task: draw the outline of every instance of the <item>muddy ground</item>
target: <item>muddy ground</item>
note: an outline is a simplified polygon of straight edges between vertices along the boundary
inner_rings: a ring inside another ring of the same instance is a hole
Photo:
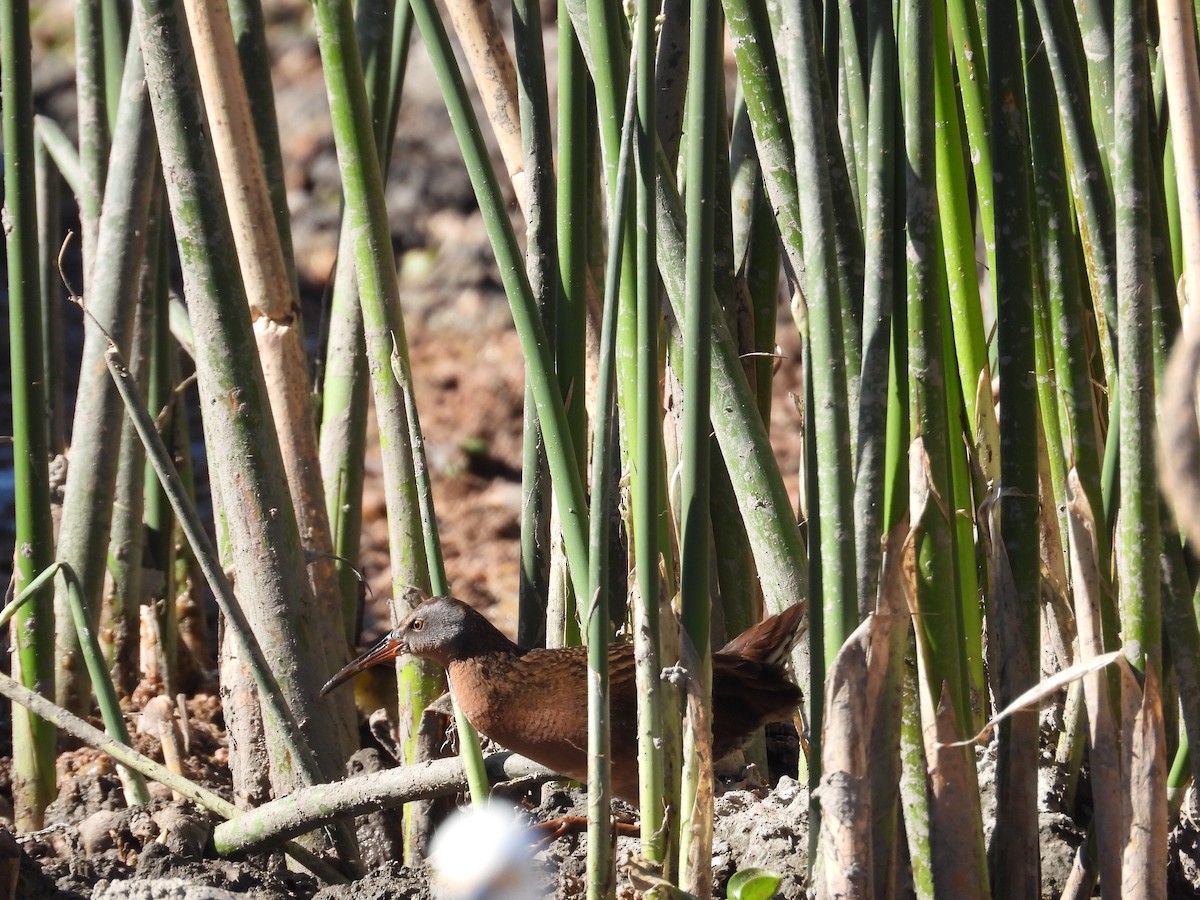
[[[429,63],[418,40],[414,44],[391,178],[387,190],[418,400],[434,480],[436,508],[449,577],[457,595],[481,608],[510,635],[516,625],[523,381],[521,356],[490,249]],[[160,789],[147,809],[125,810],[112,762],[87,748],[64,753],[59,760],[60,794],[41,833],[17,837],[15,847],[0,845],[0,861],[16,853],[20,860],[19,898],[217,898],[232,896],[369,900],[429,896],[428,873],[377,860],[365,878],[350,887],[323,886],[307,875],[289,872],[277,854],[230,861],[213,858],[206,847],[207,819]],[[296,253],[305,302],[306,327],[314,350],[321,334],[321,303],[336,258],[339,182],[319,61],[305,2],[277,0],[266,3]],[[805,896],[809,799],[807,790],[786,775],[773,786],[731,791],[718,798],[713,870],[719,890],[736,869],[762,865],[784,875],[781,897]],[[73,128],[73,75],[55,37],[70,27],[71,2],[47,0],[35,21],[38,107]],[[368,459],[362,558],[372,588],[362,641],[369,640],[386,628],[388,581],[386,530],[377,453]],[[797,490],[798,417],[789,395],[800,387],[796,331],[780,307],[781,360],[774,387],[773,440],[793,498]],[[184,767],[191,776],[228,796],[227,750],[216,693],[200,693],[188,701],[191,742]],[[582,894],[584,841],[562,838],[538,853],[536,896]],[[1043,818],[1044,896],[1058,896],[1082,837],[1073,820],[1048,806]],[[1173,854],[1174,895],[1187,896],[1199,881],[1196,828],[1179,833]],[[579,793],[526,797],[531,817],[543,819],[580,806]],[[623,865],[636,857],[636,840],[621,837],[617,854]],[[160,759],[157,743],[138,736],[139,749]],[[78,334],[77,312],[64,306],[69,334]],[[0,795],[7,803],[7,764],[0,769]],[[359,822],[368,838],[380,822],[365,817]],[[985,784],[991,773],[986,751],[980,765]],[[634,891],[624,876],[622,897]],[[11,804],[0,818],[11,825]]]

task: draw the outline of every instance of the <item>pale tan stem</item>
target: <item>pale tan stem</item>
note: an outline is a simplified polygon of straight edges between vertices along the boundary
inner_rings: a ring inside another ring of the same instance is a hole
[[[1159,0],[1158,9],[1175,159],[1185,266],[1185,290],[1190,301],[1194,293],[1188,286],[1194,284],[1200,285],[1200,77],[1195,46],[1196,31],[1191,0]]]
[[[182,763],[182,737],[174,715],[175,707],[171,700],[161,694],[147,702],[141,714],[138,725],[138,732],[148,734],[160,741],[164,762],[168,770],[180,776],[184,775]],[[173,791],[174,800],[183,799],[183,795],[177,791]]]
[[[459,38],[497,140],[520,206],[524,209],[526,197],[523,144],[521,130],[516,73],[511,56],[503,40],[491,0],[448,0],[446,5],[453,27]]]

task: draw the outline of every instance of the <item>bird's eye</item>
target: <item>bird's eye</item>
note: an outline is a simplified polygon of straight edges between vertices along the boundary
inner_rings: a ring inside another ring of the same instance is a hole
[[[424,624],[422,619],[415,619],[410,625],[410,630],[418,632],[423,629],[423,624]]]

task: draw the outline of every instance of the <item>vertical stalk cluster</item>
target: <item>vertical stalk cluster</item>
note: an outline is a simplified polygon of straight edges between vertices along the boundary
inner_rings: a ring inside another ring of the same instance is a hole
[[[711,706],[711,652],[761,617],[810,599],[810,634],[791,662],[808,692],[797,720],[809,798],[813,889],[846,896],[1023,896],[1040,892],[1038,813],[1048,804],[1077,817],[1076,796],[1093,798],[1079,884],[1098,876],[1103,896],[1165,891],[1166,832],[1196,762],[1187,739],[1200,733],[1196,575],[1184,539],[1164,520],[1174,499],[1192,544],[1200,492],[1199,341],[1182,326],[1183,269],[1200,265],[1200,205],[1194,181],[1200,120],[1193,7],[1171,0],[1083,4],[950,1],[676,4],[560,0],[557,70],[549,70],[538,3],[514,3],[515,66],[492,10],[454,1],[450,15],[505,161],[496,173],[440,8],[430,0],[315,0],[314,17],[344,189],[344,213],[317,417],[311,415],[262,11],[254,0],[189,5],[190,25],[176,0],[137,0],[134,41],[119,1],[81,0],[76,21],[80,130],[78,149],[49,119],[37,122],[42,210],[52,207],[58,169],[80,204],[88,330],[61,536],[51,544],[47,457],[62,441],[42,413],[54,309],[48,294],[53,227],[36,228],[27,1],[0,0],[19,605],[13,605],[16,674],[80,714],[90,707],[79,649],[120,741],[116,701],[142,674],[128,667],[145,519],[148,565],[165,571],[158,609],[164,687],[185,681],[177,663],[175,514],[228,620],[229,652],[255,669],[240,690],[257,699],[227,712],[239,746],[266,735],[274,792],[336,776],[354,742],[348,702],[329,708],[313,692],[358,631],[357,560],[368,383],[379,422],[394,593],[448,591],[384,200],[409,39],[415,25],[431,60],[495,256],[526,366],[520,643],[588,643],[589,897],[616,893],[609,815],[613,704],[637,701],[643,857],[668,884],[711,895],[711,726],[732,711]],[[239,588],[234,595],[134,387],[143,384],[163,430],[180,428],[166,287],[169,237],[154,224],[161,169],[182,271],[222,555]],[[53,789],[54,731],[18,708],[14,713],[14,782],[19,828],[36,828]],[[985,829],[975,755],[961,743],[1036,685],[1046,667],[1072,685],[1051,716],[1009,711],[996,728],[995,821]],[[410,762],[433,754],[442,738],[421,730],[422,712],[445,689],[439,667],[408,662],[400,668],[400,744]],[[112,527],[121,394],[154,468],[139,515],[141,463],[131,430],[123,442],[119,496],[134,498]],[[110,672],[92,650],[110,545]],[[635,644],[636,690],[608,667],[613,628]],[[489,791],[470,722],[458,716],[474,801]],[[405,858],[417,862],[430,827],[430,807],[409,805]],[[737,73],[733,125],[727,126],[723,56],[727,32]],[[253,752],[232,762],[240,791],[261,792]],[[505,174],[523,208],[524,249],[505,204]],[[343,557],[335,584],[328,557],[310,577],[300,548]],[[681,696],[660,674],[681,658],[691,672]],[[799,448],[800,469],[785,477],[772,444]],[[1055,797],[1039,797],[1039,771],[1053,755]],[[62,570],[61,608],[52,615],[45,583]],[[147,358],[147,372],[117,365],[118,350]],[[356,851],[345,827],[333,839],[348,861]],[[555,143],[547,84],[559,87]],[[798,409],[774,403],[786,378]]]

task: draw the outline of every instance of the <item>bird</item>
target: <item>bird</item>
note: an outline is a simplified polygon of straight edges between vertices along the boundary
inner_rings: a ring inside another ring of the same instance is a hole
[[[440,596],[426,599],[389,633],[332,677],[321,690],[322,696],[367,668],[406,655],[417,655],[445,666],[455,699],[471,725],[494,742],[579,782],[587,780],[587,649],[581,646],[549,649],[521,649],[475,609],[454,597]],[[805,604],[799,603],[754,625],[712,655],[713,760],[721,758],[736,749],[767,722],[787,720],[802,700],[801,690],[787,678],[784,665],[801,632]],[[633,645],[626,641],[609,645],[611,782],[614,795],[637,807],[639,797],[636,724],[637,704]]]

